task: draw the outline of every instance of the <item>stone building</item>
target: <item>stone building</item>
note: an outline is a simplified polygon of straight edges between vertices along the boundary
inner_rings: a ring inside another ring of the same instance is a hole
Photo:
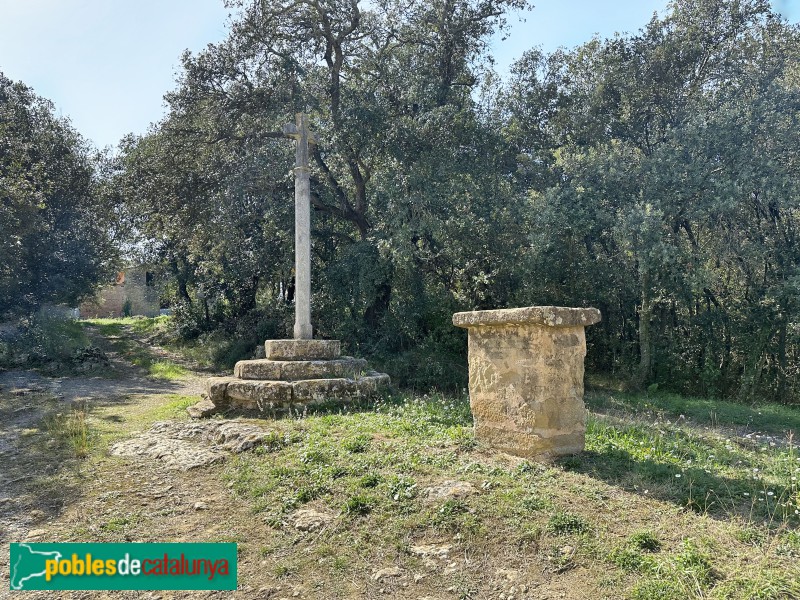
[[[118,273],[115,282],[100,289],[94,299],[83,303],[79,308],[80,318],[117,317],[140,315],[150,317],[160,315],[160,304],[159,291],[155,284],[154,275],[144,266],[137,266],[128,268]]]

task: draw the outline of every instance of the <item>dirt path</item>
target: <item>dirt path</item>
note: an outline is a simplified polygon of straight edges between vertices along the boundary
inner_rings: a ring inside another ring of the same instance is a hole
[[[17,370],[0,373],[0,529],[0,543],[26,540],[79,541],[74,534],[76,525],[83,517],[102,522],[103,515],[86,511],[86,501],[102,507],[107,504],[97,498],[104,498],[121,482],[130,482],[128,466],[120,464],[118,469],[98,469],[98,461],[77,456],[85,451],[79,438],[83,431],[99,432],[87,443],[102,446],[114,439],[128,436],[130,432],[148,424],[160,407],[176,398],[188,398],[182,404],[197,400],[207,375],[194,371],[177,380],[167,381],[148,377],[145,370],[133,365],[115,350],[114,340],[105,338],[95,329],[90,327],[86,330],[94,344],[105,352],[110,364],[98,375],[46,377],[34,371]],[[8,573],[8,545],[0,559],[0,598],[6,594]],[[147,346],[158,359],[175,358],[165,351]],[[152,489],[152,477],[143,480],[143,488]],[[142,340],[131,338],[133,343],[144,344]]]

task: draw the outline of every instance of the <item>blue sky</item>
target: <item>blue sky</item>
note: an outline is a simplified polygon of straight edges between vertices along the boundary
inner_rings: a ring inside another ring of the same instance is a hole
[[[0,0],[0,69],[6,77],[26,83],[40,95],[53,100],[59,113],[70,118],[76,129],[99,147],[114,145],[127,133],[144,133],[150,123],[157,121],[164,115],[163,95],[173,88],[180,56],[184,49],[196,51],[225,38],[228,13],[220,0]],[[521,15],[510,15],[511,32],[507,40],[493,39],[492,48],[501,74],[525,50],[538,45],[549,51],[561,46],[571,47],[587,40],[595,34],[610,38],[615,32],[635,32],[648,22],[654,12],[666,10],[667,0],[534,0],[535,8]],[[800,0],[775,0],[776,7],[791,21],[800,21]]]

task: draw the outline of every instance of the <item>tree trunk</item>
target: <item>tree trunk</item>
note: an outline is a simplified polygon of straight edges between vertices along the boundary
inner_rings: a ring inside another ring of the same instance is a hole
[[[778,374],[777,372],[778,381],[776,393],[776,401],[783,403],[788,402],[787,393],[787,329],[788,325],[786,317],[780,321],[778,336]]]
[[[643,388],[650,380],[652,372],[652,351],[651,328],[651,321],[653,309],[651,296],[649,288],[649,277],[647,272],[643,270],[641,278],[641,298],[642,300],[639,313],[639,339],[640,359],[635,381],[636,387],[639,389]]]
[[[184,301],[189,305],[192,305],[192,300],[188,292],[186,269],[180,269],[176,260],[172,260],[170,264],[173,274],[177,281],[179,298]]]
[[[373,330],[377,329],[388,311],[390,305],[392,288],[390,281],[385,281],[379,287],[375,298],[365,312],[364,317],[365,323]]]

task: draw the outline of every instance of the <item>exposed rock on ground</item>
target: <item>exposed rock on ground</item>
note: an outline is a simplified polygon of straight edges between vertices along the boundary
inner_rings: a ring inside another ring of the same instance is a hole
[[[316,510],[311,508],[304,508],[296,511],[291,518],[295,528],[301,531],[311,531],[325,527],[335,519],[335,515],[329,512]]]
[[[157,422],[147,431],[131,439],[114,444],[111,449],[111,454],[118,456],[141,456],[160,460],[173,469],[186,470],[206,466],[224,460],[229,453],[239,453],[252,449],[270,439],[271,432],[261,427],[234,420],[218,420],[198,422]]]

